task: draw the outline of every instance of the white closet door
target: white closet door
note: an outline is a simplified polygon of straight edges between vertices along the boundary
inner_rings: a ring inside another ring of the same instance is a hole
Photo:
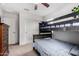
[[[14,44],[18,43],[18,25],[17,21],[18,19],[18,15],[13,14],[9,13],[11,14],[4,14],[3,21],[5,23],[9,25],[9,44]]]

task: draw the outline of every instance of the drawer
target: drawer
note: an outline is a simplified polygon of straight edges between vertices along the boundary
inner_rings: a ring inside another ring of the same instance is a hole
[[[4,54],[4,56],[8,56],[8,51],[6,50]]]
[[[4,41],[3,43],[3,47],[7,47],[8,46],[8,42]]]
[[[3,37],[3,40],[7,40],[8,38],[7,34],[6,36],[5,34]]]
[[[1,52],[0,51],[0,56],[3,56],[6,50],[6,48],[3,48]]]
[[[3,33],[9,32],[8,31],[8,29],[3,28]]]

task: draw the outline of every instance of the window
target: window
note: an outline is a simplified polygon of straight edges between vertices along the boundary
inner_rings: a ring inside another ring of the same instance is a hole
[[[60,27],[64,27],[63,23],[61,26],[60,24]]]
[[[65,24],[66,27],[70,27],[71,24]]]
[[[61,26],[57,25],[55,26],[58,28]]]
[[[51,28],[55,28],[55,26],[51,26]]]
[[[77,23],[73,23],[73,26],[79,26],[79,22]]]

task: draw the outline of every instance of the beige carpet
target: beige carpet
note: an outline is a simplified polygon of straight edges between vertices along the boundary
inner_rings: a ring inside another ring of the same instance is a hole
[[[32,45],[32,43],[29,44],[21,46],[17,45],[9,46],[9,56],[37,56],[37,53],[33,50]]]
[[[23,56],[38,56],[38,54],[33,50],[29,52],[22,55]]]

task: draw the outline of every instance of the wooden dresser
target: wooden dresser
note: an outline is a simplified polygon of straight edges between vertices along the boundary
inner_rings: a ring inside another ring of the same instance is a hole
[[[9,51],[8,50],[8,25],[4,24],[5,23],[0,23],[0,56],[6,55],[4,56],[8,55]]]

